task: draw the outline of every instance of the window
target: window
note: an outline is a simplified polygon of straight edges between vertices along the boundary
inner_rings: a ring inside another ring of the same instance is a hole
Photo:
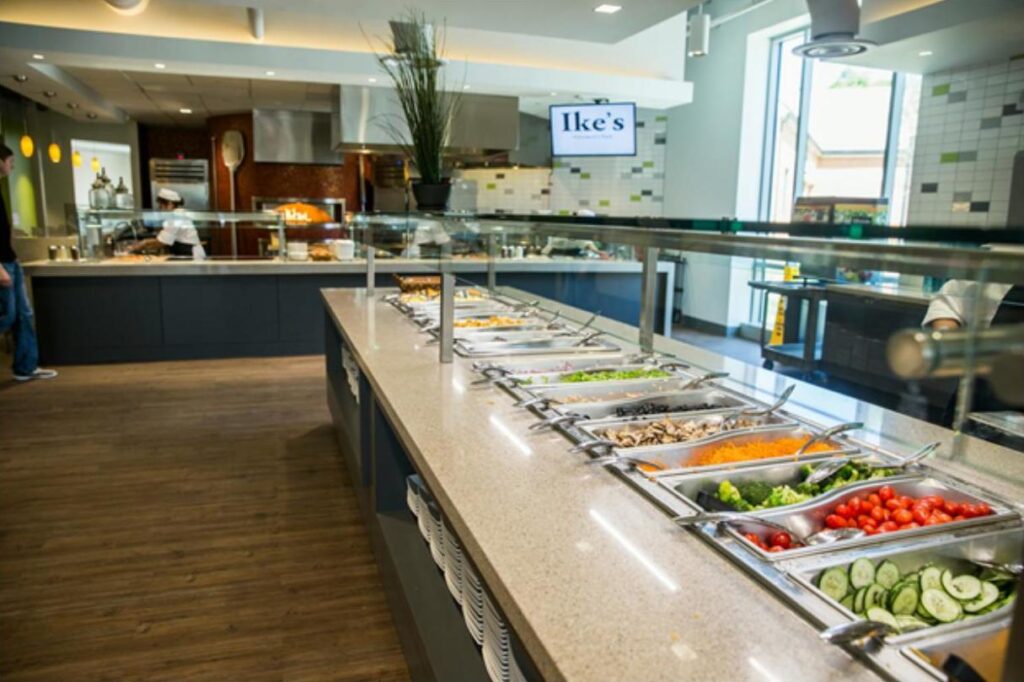
[[[909,185],[909,169],[916,126],[917,102],[920,95],[920,77],[852,65],[841,61],[828,62],[803,59],[792,54],[792,48],[808,40],[806,29],[773,40],[760,208],[761,218],[781,223],[791,221],[796,198],[837,197],[889,200],[888,223],[896,225],[904,223]]]

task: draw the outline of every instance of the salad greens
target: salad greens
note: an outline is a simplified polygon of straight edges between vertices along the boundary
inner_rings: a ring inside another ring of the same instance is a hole
[[[542,383],[572,383],[603,382],[642,379],[664,378],[673,376],[670,372],[655,368],[639,368],[626,370],[581,370],[561,375],[553,379],[543,378]],[[518,379],[519,385],[531,385],[535,381],[530,378]]]
[[[816,484],[808,484],[802,481],[813,471],[812,465],[804,465],[800,471],[801,482],[793,486],[786,484],[774,486],[763,481],[755,481],[734,484],[728,480],[723,480],[714,494],[719,500],[741,511],[753,511],[802,503],[837,488],[857,482],[884,478],[895,474],[899,470],[890,468],[875,468],[857,461],[851,461],[823,482]]]

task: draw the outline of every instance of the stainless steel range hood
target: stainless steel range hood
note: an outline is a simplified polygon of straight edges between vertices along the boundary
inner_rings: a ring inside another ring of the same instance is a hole
[[[383,124],[389,120],[407,134],[407,130],[397,97],[391,88],[342,85],[338,87],[332,112],[332,148],[336,151],[372,153],[394,153],[400,151]],[[473,94],[464,94],[454,122],[449,153],[455,157],[469,159],[498,155],[517,149],[519,144],[519,122],[518,99],[514,97]]]

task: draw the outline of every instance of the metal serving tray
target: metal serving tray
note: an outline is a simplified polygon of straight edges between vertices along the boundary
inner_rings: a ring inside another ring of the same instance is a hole
[[[910,545],[880,547],[867,551],[849,551],[815,560],[796,563],[786,571],[795,581],[832,607],[839,615],[835,622],[860,620],[860,617],[833,600],[817,588],[818,576],[829,567],[850,565],[857,558],[868,558],[877,565],[882,560],[893,561],[903,574],[917,570],[928,562],[940,568],[962,573],[979,568],[972,560],[1002,563],[1018,563],[1024,548],[1024,529],[1018,526],[988,532],[957,535],[946,533],[927,542],[917,542]],[[1012,604],[991,613],[953,623],[934,626],[884,638],[887,644],[899,646],[912,642],[920,642],[921,648],[934,649],[960,641],[963,633],[997,621],[1007,623],[1012,615]],[[908,531],[888,534],[889,536],[910,535]],[[953,524],[931,527],[946,530]],[[779,555],[790,554],[782,551]]]
[[[608,430],[639,429],[647,425],[667,419],[681,427],[687,424],[708,422],[719,427],[726,417],[736,413],[735,409],[708,411],[679,415],[657,415],[579,422],[574,426],[591,439],[605,439]],[[642,451],[645,457],[659,453],[675,449],[680,445],[694,445],[722,435],[742,434],[787,425],[798,425],[793,419],[777,414],[771,414],[757,417],[744,417],[755,424],[751,426],[716,432],[712,434],[693,439],[657,445],[635,446],[631,447],[622,445],[616,446],[615,450],[631,454]]]
[[[786,485],[795,486],[803,480],[800,473],[807,462],[801,460],[771,463],[734,470],[720,470],[697,474],[679,473],[656,478],[658,484],[697,511],[709,511],[697,503],[698,494],[703,491],[713,495],[722,481],[727,480],[735,484],[763,481],[772,486]],[[881,467],[894,466],[902,462],[899,458],[882,453],[863,453],[843,458],[847,460]],[[752,512],[754,514],[761,514],[776,509],[796,509],[813,503],[825,496],[822,495],[803,503]],[[876,479],[881,485],[895,477],[887,477],[883,479]],[[842,489],[846,486],[830,491],[827,495]],[[849,485],[856,485],[863,481],[859,481]]]
[[[563,406],[573,413],[591,421],[611,419],[640,419],[646,416],[620,417],[616,414],[616,410],[621,407],[648,404],[672,408],[671,411],[649,416],[665,417],[678,416],[686,414],[696,414],[707,411],[726,409],[741,409],[753,405],[736,396],[714,388],[700,388],[690,390],[669,392],[662,394],[655,393],[635,398],[601,401],[574,403]],[[711,407],[696,410],[691,406],[711,405]]]
[[[964,492],[965,486],[958,483],[955,488],[935,478],[907,476],[899,480],[871,481],[842,488],[798,508],[781,508],[758,513],[759,517],[784,525],[800,536],[805,536],[826,528],[824,520],[834,507],[856,495],[872,493],[884,485],[892,485],[897,495],[908,495],[915,498],[936,494],[957,503],[969,502],[973,503],[984,502],[990,505],[994,514],[944,524],[878,534],[773,553],[764,552],[742,537],[746,532],[765,533],[766,528],[742,522],[727,524],[724,531],[765,561],[791,560],[802,556],[857,547],[867,547],[897,540],[912,539],[942,533],[983,526],[1019,518],[1018,514],[1002,503],[979,492]]]
[[[538,340],[515,342],[482,342],[463,338],[455,340],[454,351],[465,357],[486,357],[567,353],[610,353],[622,351],[620,347],[601,337],[591,339],[581,343],[581,336],[564,336]]]
[[[529,329],[513,328],[509,331],[481,330],[455,330],[455,337],[463,339],[474,344],[511,343],[517,343],[565,338],[575,341],[581,340],[582,336],[568,329]]]
[[[788,437],[805,438],[816,436],[816,432],[801,424],[791,422],[777,425],[771,425],[741,432],[731,432],[688,443],[628,449],[614,448],[615,453],[639,458],[664,466],[663,470],[649,473],[650,477],[657,478],[671,474],[686,473],[695,474],[710,471],[741,469],[762,465],[770,461],[783,462],[787,461],[814,462],[840,455],[849,455],[857,451],[856,445],[841,435],[829,440],[838,446],[833,450],[802,455],[798,460],[791,455],[724,464],[693,466],[687,464],[701,454],[728,441],[742,445],[768,439]]]
[[[648,396],[653,397],[681,392],[692,379],[682,378],[666,378],[662,379],[631,380],[616,382],[589,382],[540,386],[533,385],[523,386],[536,396],[546,398],[555,404],[555,409],[561,412],[574,411],[576,405],[627,400]],[[576,396],[582,399],[575,400]]]
[[[645,361],[643,357],[620,355],[618,356],[586,357],[582,358],[570,356],[563,357],[537,358],[504,361],[500,362],[483,362],[475,364],[474,370],[483,373],[489,369],[499,369],[511,375],[529,376],[553,372],[566,373],[599,366],[616,367],[628,364],[637,364]]]
[[[598,384],[605,386],[616,384],[633,383],[652,380],[652,378],[645,378],[582,382],[566,382],[561,380],[564,376],[576,371],[595,372],[603,370],[616,371],[644,370],[651,371],[659,370],[665,372],[665,377],[655,377],[654,379],[667,379],[677,376],[690,376],[680,370],[673,368],[663,368],[652,362],[642,363],[614,365],[599,365],[579,370],[573,370],[569,372],[561,371],[546,373],[535,373],[528,375],[511,374],[508,378],[531,391],[535,388],[560,385],[575,386]]]

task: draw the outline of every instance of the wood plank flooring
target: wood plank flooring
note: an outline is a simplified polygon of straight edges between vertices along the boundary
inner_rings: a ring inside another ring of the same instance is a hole
[[[0,378],[0,679],[5,682],[174,681],[237,681],[405,680],[408,673],[354,495],[337,450],[325,405],[322,357],[67,367],[56,380],[17,384]]]

